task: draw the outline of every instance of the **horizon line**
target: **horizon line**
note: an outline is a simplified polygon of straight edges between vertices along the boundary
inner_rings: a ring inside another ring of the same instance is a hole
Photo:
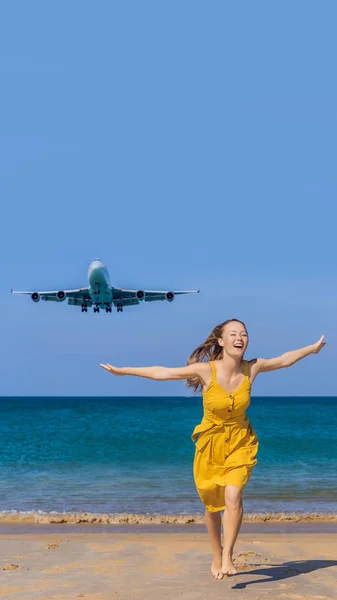
[[[106,395],[100,395],[102,396],[94,395],[49,395],[39,394],[35,395],[31,394],[29,395],[1,395],[0,400],[3,398],[69,398],[181,398],[190,399],[195,398],[202,399],[201,395],[184,396],[176,395]],[[303,394],[299,395],[261,395],[251,396],[252,400],[254,398],[337,398],[337,395],[308,395]]]

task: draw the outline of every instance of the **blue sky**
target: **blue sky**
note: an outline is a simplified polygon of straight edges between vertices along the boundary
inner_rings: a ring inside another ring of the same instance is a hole
[[[178,395],[187,393],[183,382],[156,382],[131,377],[115,378],[98,367],[103,360],[119,365],[180,365],[218,322],[235,316],[245,321],[251,338],[246,358],[269,357],[314,342],[324,332],[328,343],[321,353],[283,371],[260,375],[253,386],[254,395],[337,395],[335,376],[337,355],[336,200],[336,123],[337,87],[335,73],[337,8],[335,2],[239,2],[159,1],[41,2],[33,1],[4,4],[0,24],[1,121],[0,136],[1,253],[3,257],[0,282],[2,342],[0,352],[0,395]],[[62,304],[34,303],[27,298],[11,296],[10,289],[62,289],[86,284],[88,264],[97,255],[108,265],[113,285],[137,288],[201,289],[200,295],[179,298],[174,302],[143,305],[125,310],[123,314],[82,314],[79,309]]]

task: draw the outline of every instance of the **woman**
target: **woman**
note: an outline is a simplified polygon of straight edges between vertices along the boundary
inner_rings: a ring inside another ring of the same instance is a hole
[[[245,412],[250,403],[251,386],[258,373],[288,367],[312,353],[318,353],[325,344],[323,335],[316,343],[271,359],[258,358],[248,361],[242,360],[248,345],[248,335],[244,322],[232,318],[216,326],[206,340],[191,355],[186,366],[178,368],[168,368],[160,366],[144,367],[128,367],[118,368],[107,363],[99,365],[115,375],[133,375],[158,380],[187,380],[187,385],[197,391],[202,389],[204,413],[202,421],[193,431],[192,439],[196,441],[196,448],[193,468],[195,483],[200,497],[206,508],[206,523],[213,551],[212,574],[215,579],[222,579],[225,574],[231,575],[236,573],[232,560],[234,546],[241,525],[243,513],[242,500],[242,492],[257,461],[258,440]],[[221,544],[221,513],[223,509],[224,548]]]

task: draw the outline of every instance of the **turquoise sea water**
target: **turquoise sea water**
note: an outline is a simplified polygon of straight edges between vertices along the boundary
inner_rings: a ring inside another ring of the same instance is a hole
[[[204,510],[194,486],[192,470],[194,445],[190,437],[194,427],[202,418],[202,398],[153,397],[93,398],[57,398],[27,397],[23,398],[0,398],[0,437],[1,443],[0,466],[0,511],[31,511],[135,513],[200,513]],[[253,398],[247,414],[260,440],[258,462],[244,493],[245,512],[337,512],[337,398]]]

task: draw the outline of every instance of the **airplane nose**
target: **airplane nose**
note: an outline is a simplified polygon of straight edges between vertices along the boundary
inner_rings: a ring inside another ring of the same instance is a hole
[[[93,272],[92,271],[103,266],[103,262],[99,259],[94,259],[91,263],[89,267],[89,272]]]
[[[103,264],[102,260],[97,258],[92,261],[89,267],[88,273],[88,277],[89,281],[94,278],[95,278],[96,276],[97,280],[101,278],[101,273],[103,268],[104,270],[104,262]]]
[[[89,267],[88,273],[88,277],[90,280],[90,278],[94,272],[99,266],[99,264],[96,259],[93,261],[92,261]]]

